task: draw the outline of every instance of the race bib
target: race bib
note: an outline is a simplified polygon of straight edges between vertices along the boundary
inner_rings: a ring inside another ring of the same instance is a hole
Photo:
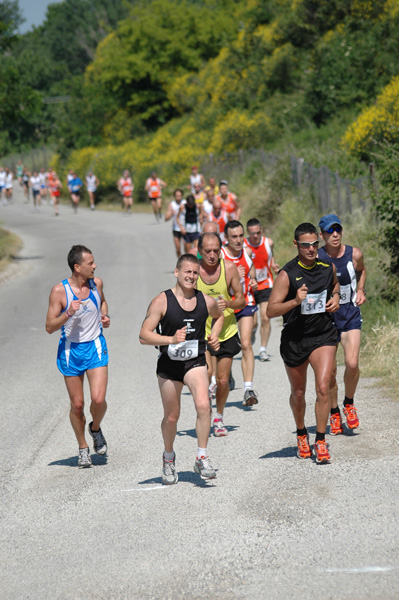
[[[306,298],[302,301],[301,306],[301,314],[309,315],[310,314],[322,313],[325,312],[326,301],[327,297],[327,289],[317,294],[308,294]]]
[[[265,267],[261,269],[256,269],[256,278],[258,282],[261,282],[267,279],[268,277],[268,271],[267,267]]]
[[[352,293],[352,289],[350,284],[343,286],[340,287],[340,304],[345,304],[350,302],[351,300]]]
[[[188,341],[181,342],[177,344],[168,344],[168,355],[171,360],[180,361],[184,361],[192,359],[198,357],[198,348],[199,350],[198,340],[186,340]]]

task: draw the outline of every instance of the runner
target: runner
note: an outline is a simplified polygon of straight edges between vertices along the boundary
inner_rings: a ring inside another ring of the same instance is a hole
[[[2,203],[5,207],[8,203],[7,198],[6,198],[4,189],[5,189],[6,172],[3,167],[0,167],[0,204]],[[4,192],[4,197],[3,195]]]
[[[10,203],[12,202],[14,174],[10,168],[6,167],[5,172],[5,193],[6,201]]]
[[[45,203],[45,200],[47,196],[47,177],[48,175],[44,168],[41,168],[39,174],[38,173],[40,180],[41,184],[41,188],[40,193],[42,202]]]
[[[167,221],[173,217],[172,226],[172,230],[174,242],[177,258],[181,257],[181,241],[183,237],[179,223],[177,221],[177,216],[181,207],[185,202],[183,198],[183,191],[180,189],[176,189],[174,192],[174,200],[171,201],[165,214],[165,221]]]
[[[259,307],[261,346],[259,350],[259,357],[262,362],[271,360],[271,358],[267,351],[267,345],[271,331],[271,326],[270,321],[267,316],[267,306],[273,284],[273,272],[278,273],[280,267],[275,262],[273,255],[273,240],[262,235],[260,221],[254,217],[247,222],[247,227],[248,237],[244,241],[244,247],[251,249],[251,257],[255,267],[258,286],[254,293],[255,303]],[[257,316],[257,312],[254,315],[254,327],[252,335],[252,346],[255,342],[255,336],[258,323]]]
[[[62,185],[60,180],[55,172],[51,169],[49,169],[48,178],[48,183],[50,192],[51,202],[54,208],[54,215],[59,216],[58,206],[59,200],[61,193],[61,189]]]
[[[247,248],[243,248],[244,238],[244,229],[242,225],[239,221],[233,220],[227,223],[224,230],[227,243],[222,249],[222,255],[225,261],[231,261],[237,268],[245,300],[245,305],[242,309],[234,311],[237,320],[242,350],[242,359],[241,364],[244,382],[244,393],[243,406],[248,407],[258,403],[258,394],[253,388],[254,366],[254,355],[252,346],[251,337],[254,325],[254,314],[258,309],[255,303],[253,294],[253,290],[257,288],[257,282],[255,276],[255,268],[250,257],[251,250]]]
[[[203,189],[199,183],[194,184],[194,196],[196,204],[200,206],[202,205],[206,197],[206,195]]]
[[[110,326],[108,306],[104,296],[102,280],[94,276],[96,265],[91,251],[86,246],[74,245],[68,255],[68,264],[72,272],[71,277],[54,286],[51,291],[46,322],[46,331],[51,334],[61,329],[61,337],[58,348],[57,365],[64,378],[71,404],[70,419],[79,447],[78,467],[83,468],[91,467],[92,463],[89,448],[85,438],[84,392],[83,387],[85,372],[89,383],[91,398],[90,410],[92,417],[88,430],[93,439],[94,451],[101,456],[107,453],[107,444],[100,427],[107,408],[105,397],[108,377],[108,353],[106,343],[101,330]]]
[[[236,195],[228,191],[228,183],[225,179],[219,182],[219,193],[215,198],[220,201],[222,205],[222,210],[226,211],[230,220],[239,220],[241,213],[241,209]]]
[[[23,183],[22,181],[22,177],[24,169],[24,166],[21,159],[19,159],[17,163],[16,170],[16,176],[18,180],[20,186],[22,187]]]
[[[40,212],[41,200],[41,194],[40,196],[41,188],[41,180],[37,171],[33,171],[33,173],[31,177],[30,178],[30,182],[32,191],[33,199],[34,209]]]
[[[362,252],[359,248],[346,245],[342,243],[342,224],[337,215],[330,214],[323,216],[319,223],[321,239],[325,241],[325,246],[319,250],[319,259],[335,265],[340,286],[340,304],[339,309],[334,315],[334,320],[338,333],[338,341],[343,346],[345,365],[344,379],[345,389],[345,398],[343,404],[343,409],[346,419],[346,424],[349,429],[356,429],[359,425],[357,411],[354,405],[354,397],[360,374],[359,365],[359,359],[361,336],[361,325],[362,321],[359,307],[366,301],[365,289],[366,273]],[[335,435],[343,433],[342,419],[338,405],[338,387],[336,379],[336,363],[333,371],[330,390],[331,396],[330,434]]]
[[[224,423],[223,414],[229,392],[229,376],[232,365],[233,357],[241,351],[241,346],[239,341],[237,324],[234,311],[243,308],[245,303],[239,276],[237,269],[233,263],[229,261],[225,262],[220,256],[221,242],[219,235],[212,233],[204,233],[199,237],[198,248],[201,256],[200,269],[197,285],[198,289],[216,299],[219,309],[223,311],[225,318],[222,331],[219,337],[220,347],[217,351],[208,344],[207,353],[207,365],[211,366],[211,356],[216,356],[217,361],[216,372],[216,412],[213,422],[214,436],[219,437],[229,435]],[[206,335],[210,335],[211,319],[208,319],[206,327]],[[234,294],[234,301],[230,294],[230,289]]]
[[[219,192],[219,187],[216,183],[216,181],[215,177],[211,177],[210,176],[208,185],[206,185],[205,190],[207,193],[209,190],[213,191],[214,196],[216,196]]]
[[[218,338],[224,322],[224,317],[215,300],[195,289],[199,271],[198,259],[191,255],[185,254],[179,258],[175,270],[176,284],[174,288],[162,292],[151,301],[140,332],[140,343],[159,347],[160,353],[157,365],[157,373],[164,413],[161,427],[164,444],[162,480],[165,485],[177,483],[178,479],[175,463],[176,456],[173,448],[180,411],[182,385],[187,385],[192,395],[197,414],[196,427],[198,446],[194,469],[204,479],[212,479],[217,476],[208,456],[207,447],[211,424],[208,394],[208,381],[205,354],[205,326],[208,316],[213,322],[212,330],[207,336],[208,344],[217,351],[220,346]]]
[[[185,203],[180,206],[176,219],[178,226],[179,226],[185,242],[185,252],[189,253],[191,248],[197,248],[198,242],[200,235],[201,228],[200,226],[199,209],[195,202],[194,195],[189,194],[186,199]]]
[[[145,186],[145,191],[147,191],[149,200],[151,202],[155,218],[157,222],[160,222],[162,218],[162,188],[166,187],[167,184],[161,179],[157,177],[157,173],[153,171],[150,176],[147,180]]]
[[[270,297],[267,312],[269,318],[283,316],[284,326],[281,337],[280,352],[284,362],[291,388],[290,403],[297,429],[297,456],[304,459],[312,456],[307,429],[304,422],[306,407],[305,395],[307,371],[309,363],[314,371],[316,392],[315,412],[316,420],[316,438],[313,447],[313,454],[317,464],[329,463],[331,459],[325,438],[325,434],[330,408],[329,388],[334,364],[337,339],[337,332],[334,326],[332,315],[339,307],[339,285],[334,265],[320,261],[317,257],[318,241],[316,228],[311,223],[303,223],[296,228],[294,243],[299,254],[284,266],[277,277]]]
[[[205,185],[205,180],[202,174],[199,173],[198,170],[197,166],[193,166],[192,171],[190,177],[190,185],[186,188],[190,189],[192,194],[194,195],[196,191],[196,184],[199,184],[199,189],[202,189]]]
[[[206,197],[200,208],[201,208],[200,219],[202,224],[203,223],[208,222],[210,213],[213,211],[215,196],[213,190],[209,189],[206,192]]]
[[[25,203],[29,203],[29,190],[30,178],[30,174],[26,167],[23,168],[22,178],[22,182],[23,190],[25,198]]]
[[[219,228],[221,240],[223,244],[225,241],[224,229],[229,220],[228,216],[226,212],[222,210],[222,205],[220,201],[216,198],[213,203],[213,209],[208,216],[208,220],[217,223]]]
[[[86,187],[88,192],[90,205],[91,210],[95,210],[95,202],[96,192],[98,187],[100,183],[98,177],[91,172],[90,170],[86,177]]]
[[[81,190],[83,186],[83,181],[75,174],[77,173],[72,172],[73,178],[69,180],[68,186],[71,196],[72,205],[75,213],[76,214],[78,210],[79,200],[80,202],[80,196]]]
[[[124,207],[127,215],[131,213],[131,208],[133,201],[133,193],[134,185],[131,177],[130,176],[129,170],[125,169],[122,176],[119,180],[117,184],[118,189],[122,196],[123,200]]]

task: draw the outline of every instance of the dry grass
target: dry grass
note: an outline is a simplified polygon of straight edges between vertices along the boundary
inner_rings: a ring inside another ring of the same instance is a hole
[[[361,355],[362,375],[372,377],[378,377],[382,378],[383,382],[392,392],[394,398],[399,400],[399,357],[398,353],[399,341],[399,321],[393,322],[389,321],[383,316],[371,329],[368,334],[362,349]]]
[[[0,229],[0,271],[4,270],[15,255],[22,247],[22,242],[20,238],[16,235],[4,229]]]

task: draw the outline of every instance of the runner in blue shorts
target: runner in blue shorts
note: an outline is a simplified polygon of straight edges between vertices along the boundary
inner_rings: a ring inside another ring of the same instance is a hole
[[[107,453],[107,444],[102,432],[100,425],[107,409],[107,404],[105,399],[108,377],[108,353],[105,339],[102,334],[102,329],[110,326],[107,303],[104,296],[102,279],[94,277],[96,266],[91,250],[81,245],[74,245],[68,255],[68,264],[72,272],[71,277],[64,280],[53,287],[50,296],[45,330],[50,334],[61,329],[61,337],[58,348],[57,365],[64,377],[71,404],[70,420],[79,445],[78,465],[80,468],[91,467],[92,463],[89,448],[85,438],[85,424],[83,383],[85,372],[89,382],[91,398],[90,410],[92,417],[88,430],[93,439],[94,451],[101,456]]]
[[[338,342],[341,342],[344,351],[345,365],[344,381],[345,389],[345,397],[343,403],[343,409],[346,419],[346,424],[349,429],[356,429],[359,425],[359,421],[354,403],[354,397],[360,374],[359,365],[359,359],[361,336],[361,325],[362,321],[359,307],[366,301],[365,291],[366,271],[361,250],[342,243],[342,223],[336,214],[330,214],[323,216],[319,223],[321,239],[325,242],[325,246],[319,249],[319,258],[335,265],[340,286],[340,308],[334,315],[334,320],[338,333]],[[337,369],[335,364],[331,385],[331,399],[330,434],[334,435],[343,434],[343,426],[337,398],[338,388],[336,378]]]

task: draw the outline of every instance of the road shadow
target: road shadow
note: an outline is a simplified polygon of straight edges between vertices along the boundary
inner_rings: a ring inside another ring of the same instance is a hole
[[[59,466],[78,467],[78,456],[73,456],[66,459],[62,459],[49,463],[48,466]],[[108,460],[106,455],[101,456],[94,454],[91,457],[93,466],[102,466],[107,464]]]
[[[189,483],[196,487],[204,488],[209,489],[215,488],[216,479],[211,479],[205,480],[200,478],[200,475],[195,473],[192,471],[178,471],[178,482],[185,483]],[[146,485],[151,484],[164,485],[160,476],[138,482],[138,485]],[[167,487],[173,487],[174,483],[170,486],[164,486]]]
[[[259,459],[277,458],[281,458],[294,457],[297,455],[297,447],[295,446],[289,446],[291,447],[286,447],[276,451],[268,453],[264,455],[259,457]]]
[[[179,430],[176,435],[180,437],[188,436],[193,438],[197,437],[195,429],[189,429],[185,430]],[[229,425],[224,424],[226,428],[229,434],[233,432],[239,428],[239,426]],[[211,426],[211,430],[210,437],[214,437],[212,428]]]

